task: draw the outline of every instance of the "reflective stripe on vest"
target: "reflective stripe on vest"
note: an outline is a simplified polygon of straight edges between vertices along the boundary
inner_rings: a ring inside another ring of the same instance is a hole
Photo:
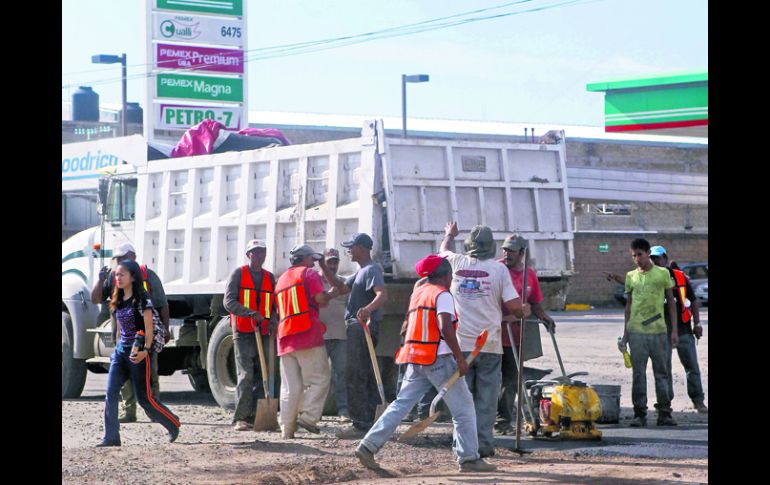
[[[677,289],[679,296],[680,307],[680,311],[682,318],[682,323],[689,323],[691,317],[691,313],[689,309],[685,306],[686,294],[686,278],[683,272],[677,269],[673,269],[673,273]]]
[[[435,363],[439,344],[442,338],[438,324],[437,309],[437,300],[440,295],[449,290],[434,284],[426,283],[416,289],[411,295],[407,320],[407,327],[403,344],[396,355],[396,362],[400,364],[409,363],[421,365],[431,365]],[[455,312],[453,322],[456,330],[457,324],[457,316]]]
[[[279,279],[276,285],[276,297],[280,321],[278,327],[278,338],[308,331],[311,327],[312,323],[309,312],[310,305],[307,299],[303,274],[308,268],[304,266],[296,266],[288,269]]]
[[[273,302],[274,289],[272,283],[272,275],[269,271],[262,269],[263,274],[260,289],[256,290],[248,265],[241,266],[241,279],[239,293],[239,302],[245,307],[251,310],[256,310],[262,315],[264,319],[261,325],[261,331],[262,335],[267,335],[268,331],[267,327]],[[251,317],[244,317],[231,314],[231,321],[235,321],[238,331],[247,333],[253,331],[252,321]]]
[[[145,292],[150,293],[151,293],[151,287],[148,281],[148,277],[147,266],[145,265],[140,265],[140,269],[143,279],[143,284]]]

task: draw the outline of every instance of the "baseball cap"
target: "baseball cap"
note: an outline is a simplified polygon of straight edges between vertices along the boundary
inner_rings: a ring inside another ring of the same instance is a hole
[[[434,254],[432,254],[423,258],[416,263],[415,269],[419,277],[424,277],[429,276],[432,272],[436,270],[445,258]]]
[[[348,248],[354,245],[359,245],[367,249],[372,249],[373,245],[373,242],[370,236],[364,233],[355,233],[350,240],[341,243],[342,246]]]
[[[290,250],[290,256],[313,256],[314,260],[319,260],[323,259],[323,255],[313,250],[310,246],[306,245],[298,245]]]
[[[132,252],[136,255],[136,251],[134,247],[131,243],[126,242],[118,246],[118,248],[113,251],[112,256],[114,258],[125,256],[127,253]]]
[[[506,238],[502,244],[502,248],[514,251],[524,249],[528,246],[528,242],[523,236],[515,235],[511,235]]]
[[[247,243],[246,254],[257,248],[265,248],[266,250],[266,243],[262,240],[254,239],[252,240],[251,240]]]
[[[650,248],[650,255],[653,256],[658,256],[667,255],[665,248],[661,246],[654,246]]]
[[[334,248],[329,248],[325,251],[324,256],[326,260],[336,259],[340,260],[340,255],[338,250]]]

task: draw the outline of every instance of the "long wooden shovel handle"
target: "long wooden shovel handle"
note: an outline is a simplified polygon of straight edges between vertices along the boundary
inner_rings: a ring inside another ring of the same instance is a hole
[[[257,326],[255,333],[255,335],[260,363],[260,368],[262,376],[263,383],[265,396],[269,398],[269,392],[267,383],[268,379],[265,356],[264,353],[263,346],[261,341],[260,326]]]
[[[357,317],[358,321],[364,329],[365,337],[369,351],[375,377],[382,404],[386,404],[386,399],[384,393],[384,389],[376,357],[376,354],[368,326],[361,318]]]
[[[448,391],[460,378],[459,369],[455,371],[432,401],[430,408],[430,414],[435,414],[435,409],[438,403]],[[483,330],[477,338],[474,349],[473,350],[466,360],[466,364],[470,365],[486,342],[488,335],[488,330]]]

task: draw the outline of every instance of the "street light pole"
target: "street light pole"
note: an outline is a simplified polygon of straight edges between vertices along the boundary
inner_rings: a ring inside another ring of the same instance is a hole
[[[402,75],[402,132],[403,138],[407,139],[406,116],[406,84],[409,82],[414,83],[429,82],[429,75],[422,74],[414,75]]]
[[[121,118],[122,128],[122,136],[128,136],[127,123],[127,57],[124,52],[121,57],[122,69],[122,114]]]

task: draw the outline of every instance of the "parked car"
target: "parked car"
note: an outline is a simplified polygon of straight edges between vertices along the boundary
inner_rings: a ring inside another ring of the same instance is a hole
[[[689,279],[694,292],[698,298],[700,303],[707,307],[708,301],[708,262],[701,262],[679,263],[672,262],[672,266],[674,263]],[[623,305],[627,304],[626,303],[625,289],[624,285],[618,284],[614,294],[615,299]]]

